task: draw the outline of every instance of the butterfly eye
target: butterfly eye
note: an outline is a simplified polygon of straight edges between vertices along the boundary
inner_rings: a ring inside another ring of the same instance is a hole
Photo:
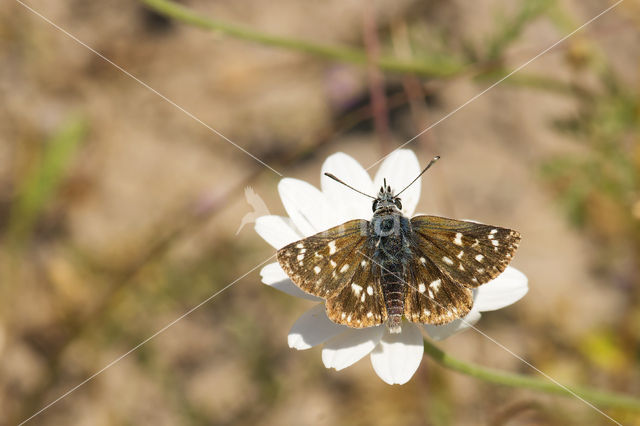
[[[394,200],[394,204],[395,204],[397,208],[401,210],[402,208],[401,200],[399,198],[395,198]]]
[[[377,198],[376,200],[374,200],[372,207],[373,212],[375,212],[377,208],[378,202]]]

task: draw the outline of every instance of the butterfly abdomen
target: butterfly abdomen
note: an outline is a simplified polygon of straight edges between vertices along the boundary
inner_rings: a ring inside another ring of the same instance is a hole
[[[388,317],[388,326],[391,333],[400,333],[402,318],[404,310],[404,301],[406,289],[404,283],[399,277],[402,273],[402,267],[396,263],[388,264],[381,276],[381,284],[385,301]]]
[[[408,249],[407,238],[410,232],[410,222],[398,212],[387,214],[375,214],[371,222],[372,228],[371,232],[377,240],[374,256],[375,263],[379,269],[380,282],[382,289],[388,317],[388,327],[391,333],[400,333],[402,318],[404,311],[404,302],[406,294],[406,285],[404,280],[405,266],[411,253]]]

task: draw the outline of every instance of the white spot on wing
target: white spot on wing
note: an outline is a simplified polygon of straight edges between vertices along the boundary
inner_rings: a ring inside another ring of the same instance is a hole
[[[303,247],[305,246],[301,243],[298,243],[296,246],[296,248],[301,249],[305,248]]]
[[[462,259],[463,255],[464,255],[464,251],[460,251],[458,255],[457,256],[458,259]]]
[[[460,232],[456,233],[454,240],[453,239],[454,244],[461,246],[462,246],[462,233],[458,233]]]
[[[373,290],[372,286],[367,286],[367,294],[372,295],[373,295]]]
[[[363,287],[357,284],[353,283],[352,285],[351,283],[351,287],[353,291],[356,295],[359,295],[363,288]]]
[[[426,259],[424,257],[420,257],[420,261],[422,264],[426,264]]]
[[[336,244],[335,240],[328,243],[329,250],[329,254],[332,255],[336,252]]]
[[[299,261],[303,260],[305,256],[303,255],[305,254],[300,254],[297,256],[297,260]]]
[[[484,257],[482,254],[479,254],[475,256],[476,261],[481,262],[483,261]]]
[[[499,241],[497,240],[493,240],[491,241],[494,247],[495,245],[496,247],[499,246]]]
[[[420,283],[418,287],[418,291],[421,293],[424,293],[426,289],[426,286],[422,283]]]
[[[319,274],[321,272],[321,268],[319,266],[315,266],[314,269],[315,274]]]
[[[330,262],[331,266],[335,268],[337,265],[337,263],[335,261],[331,260]]]
[[[441,285],[441,279],[436,279],[429,284],[429,287],[433,289],[436,293],[438,291]]]
[[[346,272],[349,268],[349,264],[344,264],[340,270],[341,274],[342,273]]]
[[[453,265],[453,260],[446,256],[445,255],[442,259],[444,262],[450,265]]]
[[[490,234],[494,234],[498,232],[498,230],[496,229],[492,229],[490,232]]]
[[[367,265],[367,261],[363,260],[362,260],[360,264],[362,266],[360,267],[365,267]]]

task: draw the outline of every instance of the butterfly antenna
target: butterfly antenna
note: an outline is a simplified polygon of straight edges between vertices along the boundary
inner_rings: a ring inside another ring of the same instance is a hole
[[[332,174],[330,173],[324,173],[325,175],[334,180],[359,193],[367,197],[371,198],[375,200],[376,198],[363,192],[358,190],[344,182]]]
[[[435,156],[421,172],[416,178],[397,194],[395,194],[395,197],[397,197],[414,183],[433,165],[436,161],[440,159],[440,156]]]

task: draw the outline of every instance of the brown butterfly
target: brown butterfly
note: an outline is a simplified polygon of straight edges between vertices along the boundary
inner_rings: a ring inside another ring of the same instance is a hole
[[[520,234],[513,230],[471,222],[432,216],[416,216],[410,219],[402,215],[400,195],[440,158],[436,156],[409,185],[395,195],[385,181],[376,198],[361,192],[326,172],[327,176],[363,195],[373,198],[373,216],[371,221],[353,220],[288,245],[277,252],[278,262],[294,283],[307,293],[326,299],[326,313],[333,322],[356,328],[375,326],[386,322],[391,333],[400,333],[402,316],[414,323],[444,324],[465,316],[471,309],[473,302],[472,289],[491,280],[505,270],[518,246]]]

